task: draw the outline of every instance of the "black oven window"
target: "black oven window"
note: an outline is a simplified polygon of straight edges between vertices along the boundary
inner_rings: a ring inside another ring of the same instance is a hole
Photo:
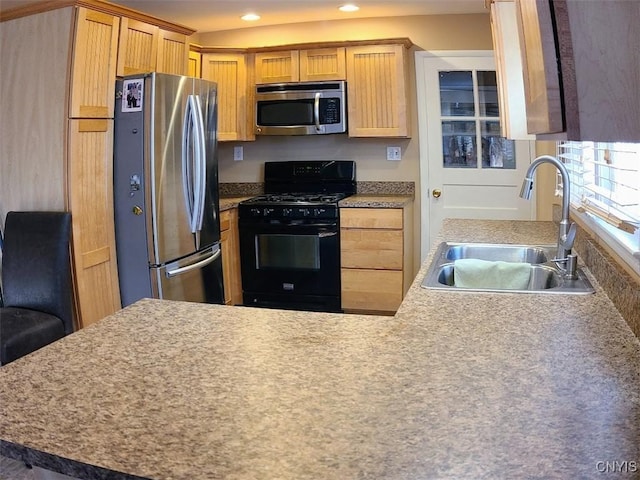
[[[277,234],[261,234],[256,236],[256,257],[258,269],[288,269],[311,270],[318,270],[320,265],[319,239],[318,235],[299,235]]]

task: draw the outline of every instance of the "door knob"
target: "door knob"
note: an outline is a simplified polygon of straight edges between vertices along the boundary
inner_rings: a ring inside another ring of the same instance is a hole
[[[434,198],[438,198],[440,197],[442,193],[440,189],[436,189],[432,190],[432,195]]]

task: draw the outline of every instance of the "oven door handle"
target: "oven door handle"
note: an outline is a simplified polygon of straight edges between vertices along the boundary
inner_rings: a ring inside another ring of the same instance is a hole
[[[321,232],[317,234],[320,238],[324,238],[334,236],[335,236],[339,233],[336,231],[329,231],[325,232]]]
[[[300,231],[317,231],[318,229],[322,229],[321,233],[327,236],[337,234],[338,230],[338,227],[336,223],[309,223],[305,224],[289,223],[279,223],[245,222],[239,221],[239,228],[244,231],[255,233],[275,233],[280,232],[288,234],[299,234]]]

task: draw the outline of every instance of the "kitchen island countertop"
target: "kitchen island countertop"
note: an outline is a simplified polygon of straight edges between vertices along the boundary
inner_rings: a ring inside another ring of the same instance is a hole
[[[639,478],[640,462],[640,343],[593,277],[596,294],[579,296],[505,293],[497,294],[426,290],[419,286],[434,251],[430,252],[395,317],[315,313],[196,304],[145,299],[46,348],[0,368],[0,455],[23,459],[41,467],[81,478],[132,479],[404,479]],[[443,240],[521,243],[554,243],[556,230],[551,222],[488,222],[459,220],[444,222]]]

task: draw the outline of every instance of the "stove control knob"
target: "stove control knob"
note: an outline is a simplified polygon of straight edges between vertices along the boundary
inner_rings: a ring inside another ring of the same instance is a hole
[[[284,217],[288,217],[291,216],[293,209],[289,208],[283,208],[282,210],[282,214]]]
[[[317,217],[321,217],[326,211],[326,209],[322,208],[318,208],[314,209],[314,216]]]
[[[261,213],[261,209],[257,208],[251,208],[250,212],[252,216],[259,216]]]

